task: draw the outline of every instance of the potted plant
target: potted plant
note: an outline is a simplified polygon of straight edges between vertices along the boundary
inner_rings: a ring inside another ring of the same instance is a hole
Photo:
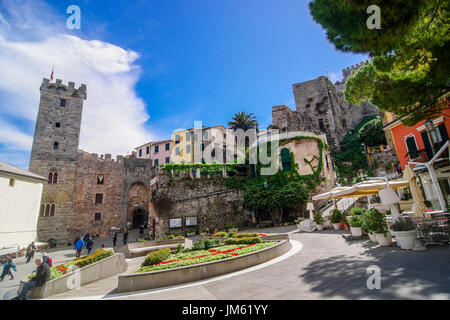
[[[351,216],[347,217],[347,221],[350,226],[350,229],[352,236],[357,237],[358,237],[362,236],[362,232],[361,225],[362,224],[361,217],[360,215],[352,214]]]
[[[410,218],[404,218],[400,217],[392,226],[393,233],[397,240],[397,242],[402,249],[409,250],[413,249],[417,235],[416,229],[416,225],[412,221]]]
[[[313,214],[313,218],[315,223],[316,223],[317,228],[319,231],[323,230],[323,227],[324,219],[322,215],[323,214],[318,211],[315,211]]]
[[[374,231],[372,224],[373,218],[372,220],[373,212],[374,211],[369,210],[362,212],[361,219],[361,227],[363,232],[367,233],[371,242],[377,243],[377,240],[373,231]]]
[[[333,225],[333,226],[335,230],[340,230],[340,222],[342,219],[342,215],[340,210],[336,209],[335,208],[332,212],[330,220]]]
[[[370,223],[370,227],[369,231],[373,232],[376,239],[378,243],[382,246],[390,246],[392,242],[391,234],[389,232],[386,222],[385,222],[383,214],[376,209],[373,208],[368,211]]]

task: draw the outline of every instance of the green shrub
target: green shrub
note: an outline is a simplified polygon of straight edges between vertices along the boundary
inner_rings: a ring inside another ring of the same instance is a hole
[[[197,241],[193,244],[192,250],[201,250],[205,249],[205,245],[203,240],[201,239]]]
[[[228,233],[226,232],[217,232],[213,234],[212,233],[212,237],[228,237]]]
[[[226,239],[224,243],[225,243],[225,245],[245,244],[252,244],[261,243],[262,241],[260,237],[247,237],[245,238],[236,238]]]
[[[213,242],[215,246],[219,246],[221,243],[220,239],[214,239]]]
[[[350,214],[352,215],[356,215],[361,216],[366,210],[362,208],[354,207],[350,209]]]
[[[107,251],[103,249],[97,249],[95,252],[80,259],[76,261],[75,265],[80,268],[101,260],[108,257],[113,255],[114,253],[111,251]]]
[[[181,252],[183,250],[183,246],[180,242],[177,247],[177,253]]]
[[[256,237],[260,237],[259,233],[255,232],[253,233],[237,233],[232,236],[234,238],[239,238]]]
[[[209,250],[213,245],[213,242],[211,240],[207,239],[203,239],[203,243],[204,247],[205,250]]]
[[[362,223],[361,216],[359,215],[352,215],[346,218],[347,222],[350,226],[355,228],[356,227],[361,227]]]
[[[392,229],[394,231],[408,231],[415,230],[416,228],[416,226],[410,218],[404,218],[400,217],[394,224],[393,222]]]
[[[361,226],[364,231],[368,233],[386,233],[388,230],[386,222],[384,220],[384,216],[381,212],[374,208],[372,208],[372,209],[365,211],[361,217]]]
[[[318,225],[322,225],[324,221],[324,219],[321,212],[317,211],[314,211],[313,216],[314,222]]]
[[[152,252],[147,256],[142,266],[150,266],[159,263],[163,261],[170,255],[171,251],[169,248],[163,248],[165,249],[160,249]]]
[[[340,210],[336,209],[335,208],[332,212],[331,218],[330,219],[331,223],[339,223],[342,219],[343,216]]]

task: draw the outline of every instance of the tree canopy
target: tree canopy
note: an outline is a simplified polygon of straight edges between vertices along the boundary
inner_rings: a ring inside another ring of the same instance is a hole
[[[449,40],[450,36],[450,2],[445,0],[345,0],[312,0],[309,5],[313,19],[326,30],[327,38],[337,49],[345,52],[366,53],[373,58],[352,74],[346,82],[345,99],[355,105],[367,99],[383,111],[390,111],[399,116],[407,116],[402,120],[407,126],[438,115],[443,108],[448,108],[447,102],[439,104],[439,98],[449,90],[450,84],[449,72],[450,64],[447,58],[450,47]],[[366,22],[369,16],[366,9],[371,5],[378,5],[381,10],[381,29],[367,29]]]
[[[249,129],[257,129],[258,127],[258,122],[255,115],[252,113],[247,113],[244,111],[240,111],[242,112],[238,112],[233,116],[232,121],[228,122],[228,126],[232,129],[234,130],[241,129],[245,131]]]

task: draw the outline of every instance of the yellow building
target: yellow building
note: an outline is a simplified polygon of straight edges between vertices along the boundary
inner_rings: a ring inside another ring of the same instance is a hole
[[[192,128],[190,129],[185,129],[173,132],[172,137],[173,145],[171,158],[173,163],[190,163],[199,162],[208,163],[210,158],[215,156],[215,150],[223,149],[223,159],[217,160],[217,162],[226,162],[226,154],[234,152],[234,135],[232,130],[227,129],[221,125],[215,125],[217,126],[205,127],[203,126],[201,130]],[[213,153],[209,155],[204,154],[207,152]],[[230,157],[234,160],[233,153]],[[202,137],[202,141],[197,141]],[[197,156],[196,152],[200,153]],[[199,136],[201,131],[201,136]]]

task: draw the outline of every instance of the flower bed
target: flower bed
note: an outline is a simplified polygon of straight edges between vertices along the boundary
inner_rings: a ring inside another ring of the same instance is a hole
[[[75,265],[80,268],[101,260],[115,254],[111,251],[107,251],[102,249],[97,249],[94,253],[79,258],[75,258],[75,259],[67,263],[61,264],[50,268],[50,280],[56,279],[56,278],[60,277],[70,271],[71,267]],[[29,276],[29,280],[36,275],[34,273]]]
[[[263,243],[244,245],[226,245],[207,250],[199,250],[184,252],[174,253],[170,255],[162,262],[149,266],[141,266],[137,272],[147,272],[168,269],[197,264],[214,261],[241,255],[256,251],[275,245],[278,242],[267,242]]]

